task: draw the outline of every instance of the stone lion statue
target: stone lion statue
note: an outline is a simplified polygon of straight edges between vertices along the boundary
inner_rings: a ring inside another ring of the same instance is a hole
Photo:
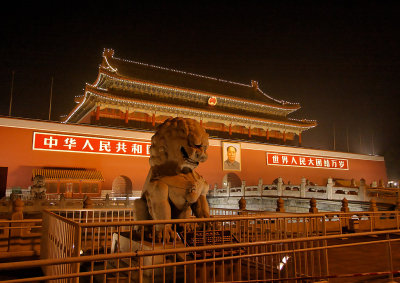
[[[45,178],[44,176],[40,175],[36,175],[33,179],[33,184],[31,187],[31,196],[35,199],[45,199],[46,195]]]
[[[145,220],[149,219],[160,220],[183,218],[188,218],[192,212],[197,217],[209,217],[209,208],[206,196],[209,188],[204,178],[194,171],[200,162],[204,162],[208,158],[206,151],[208,147],[208,135],[200,124],[196,121],[192,119],[176,117],[167,119],[163,124],[158,126],[156,132],[151,139],[150,156],[150,169],[142,191],[142,198],[135,200],[135,220]],[[161,239],[163,229],[164,225],[156,225],[157,238]],[[167,225],[166,229],[167,233],[165,235],[167,242],[172,234],[171,225]]]

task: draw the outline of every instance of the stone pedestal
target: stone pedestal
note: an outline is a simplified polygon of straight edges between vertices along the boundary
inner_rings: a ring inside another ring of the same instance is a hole
[[[277,190],[278,196],[282,196],[283,194],[283,180],[280,176],[278,179],[277,188]]]
[[[318,213],[317,203],[315,198],[311,198],[310,201],[310,207],[309,212],[312,213]]]
[[[333,187],[334,185],[333,180],[330,176],[328,179],[326,188],[327,198],[329,200],[333,199]]]
[[[21,223],[13,223],[12,222],[11,227],[15,227],[15,229],[10,229],[9,236],[10,240],[9,241],[9,246],[8,250],[11,251],[20,251],[21,249],[22,239],[24,230],[23,229],[19,229],[17,228],[23,226],[23,224]],[[22,220],[24,219],[23,215],[24,203],[20,198],[16,198],[13,202],[12,204],[12,208],[13,212],[11,216],[11,220],[15,221]]]
[[[276,212],[285,212],[284,201],[282,198],[279,198],[277,201],[277,205]]]
[[[186,282],[213,282],[215,277],[216,282],[234,280],[239,280],[239,260],[228,260],[223,262],[219,261],[215,262],[193,264],[183,265],[172,267],[149,269],[143,269],[142,282],[162,282],[165,276],[165,282],[170,282],[174,277],[177,282],[183,282],[186,275]],[[161,243],[154,244],[148,241],[142,241],[129,238],[129,233],[122,232],[118,236],[117,232],[113,234],[111,250],[112,253],[119,253],[139,251],[163,250],[174,249],[173,245],[169,244],[164,247]],[[147,266],[165,263],[180,262],[185,262],[185,254],[178,254],[172,253],[166,256],[160,255],[143,257],[141,264],[143,266]],[[124,259],[120,260],[119,267],[135,266],[139,266],[139,258],[131,258],[131,264],[128,259]],[[195,255],[191,253],[186,253],[186,261],[193,261],[195,256],[199,260],[210,256],[198,251]],[[140,282],[139,277],[139,272],[131,272],[131,280],[134,282]],[[177,235],[177,241],[176,248],[182,248],[184,245]],[[124,273],[119,275],[121,280],[126,279],[128,275]],[[118,265],[115,259],[113,262],[109,263],[115,267]],[[216,257],[221,257],[221,251],[216,251]],[[225,256],[229,256],[231,252],[225,251]],[[236,253],[241,251],[233,251]],[[112,281],[111,277],[108,281]]]
[[[302,198],[306,198],[306,178],[303,177],[301,180],[300,189],[300,197]]]
[[[194,282],[198,283],[209,282],[230,282],[238,280],[240,282],[241,279],[239,275],[240,265],[239,260],[227,260],[223,262],[219,261],[215,263],[215,266],[211,263],[204,264],[204,263],[188,265],[187,270],[186,282]],[[244,274],[248,270],[241,270]],[[245,275],[241,277],[246,278]]]
[[[162,250],[174,248],[172,244],[167,244],[165,248],[162,243],[154,243],[147,241],[142,241],[129,238],[129,233],[122,232],[119,236],[116,232],[113,234],[111,250],[112,253],[121,253],[139,251]],[[173,278],[173,274],[175,269],[177,282],[181,282],[178,279],[180,275],[183,282],[183,272],[184,266],[179,267],[172,267],[149,269],[144,269],[143,272],[142,282],[163,282],[164,272],[167,283],[169,278]],[[160,255],[148,256],[143,257],[142,266],[146,266],[172,262],[174,261],[174,257],[169,255],[166,256]],[[134,282],[139,282],[139,272],[131,272],[131,277]],[[177,241],[176,248],[182,248],[183,244],[177,235]],[[135,259],[132,259],[132,266],[139,266],[139,258]],[[177,254],[176,257],[176,261],[178,262],[183,260],[183,255]],[[120,260],[125,264],[129,265],[129,260]],[[154,271],[154,281],[153,278],[153,269]],[[188,266],[187,271],[188,273],[189,267]]]

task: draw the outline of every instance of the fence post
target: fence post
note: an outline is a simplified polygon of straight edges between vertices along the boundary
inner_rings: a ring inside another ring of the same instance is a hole
[[[243,196],[245,196],[246,185],[246,181],[244,180],[242,180],[241,189],[243,193]]]
[[[279,212],[285,212],[284,203],[284,201],[280,196],[277,201],[277,207],[276,211]]]
[[[107,208],[110,206],[110,197],[108,193],[107,193],[105,197],[104,203],[104,207]]]
[[[374,230],[377,225],[377,223],[375,223],[380,221],[379,217],[375,214],[371,214],[373,215],[370,215],[371,227],[371,232]],[[369,211],[373,212],[377,212],[378,210],[376,203],[376,200],[373,198],[371,198],[370,203]]]
[[[75,257],[79,257],[80,256],[81,246],[81,239],[82,235],[81,226],[78,224],[76,224],[74,228],[75,228],[74,239],[74,255]],[[80,263],[78,262],[72,264],[72,269],[74,273],[79,273],[80,271]],[[77,283],[79,283],[79,277],[75,277],[73,281]]]
[[[301,198],[305,198],[306,196],[306,178],[304,177],[301,178],[300,191],[300,196]]]
[[[23,234],[23,229],[15,228],[14,229],[10,229],[8,240],[8,251],[18,251],[20,250],[21,238]],[[23,220],[23,216],[24,202],[18,197],[12,201],[12,209],[11,220],[14,221]],[[23,223],[11,223],[10,227],[21,227]]]
[[[343,198],[342,203],[341,211],[346,213],[349,212],[348,201],[346,198]]]
[[[126,194],[124,205],[125,207],[129,207],[130,205],[130,203],[129,194]]]
[[[350,211],[348,205],[348,200],[345,198],[343,198],[342,203],[341,211],[345,213],[348,213]],[[345,227],[348,229],[349,225],[349,220],[347,215],[343,215],[341,220],[342,226],[342,228]],[[344,220],[343,218],[344,216]]]
[[[399,211],[400,209],[400,196],[398,196],[396,200],[396,205],[395,210]]]
[[[283,181],[281,177],[278,178],[277,188],[277,192],[279,197],[283,195]]]
[[[244,211],[245,209],[246,211],[246,201],[244,197],[242,196],[240,200],[238,202],[239,206],[239,210],[241,211],[240,213]]]
[[[365,179],[361,178],[363,179],[360,179],[359,194],[359,200],[362,201],[367,201],[368,199],[368,192],[366,186]]]
[[[90,197],[85,195],[83,202],[83,208],[93,208],[93,202]]]
[[[258,192],[260,196],[262,196],[263,188],[263,179],[261,178],[259,178],[258,185]]]
[[[389,271],[390,271],[389,275],[389,279],[390,279],[389,283],[394,283],[397,281],[394,281],[393,268],[393,263],[392,252],[390,239],[390,235],[388,234],[386,234],[386,238],[388,242],[387,241],[388,258]]]
[[[370,201],[370,204],[369,211],[373,212],[377,212],[378,210],[376,203],[376,201],[373,197]]]
[[[310,201],[310,207],[309,212],[312,213],[318,213],[317,204],[316,199],[315,198],[311,198]]]
[[[49,247],[50,246],[49,235],[50,221],[49,212],[43,211],[42,214],[42,233],[40,243],[40,259],[48,259],[50,258],[51,250]],[[43,273],[47,275],[51,272],[52,266],[46,266],[46,265],[42,267]]]
[[[140,255],[139,258],[139,266],[138,264],[139,272],[138,270],[139,276],[139,283],[142,283],[143,281],[143,267],[142,269],[143,263],[143,256]],[[186,273],[186,268],[187,268],[185,264],[184,269],[184,276],[186,276],[187,272]]]
[[[326,187],[327,197],[328,200],[332,200],[333,198],[333,179],[330,177],[329,176]]]
[[[58,206],[59,208],[63,208],[65,207],[65,203],[66,203],[65,197],[63,193],[62,192],[59,196],[59,202]]]

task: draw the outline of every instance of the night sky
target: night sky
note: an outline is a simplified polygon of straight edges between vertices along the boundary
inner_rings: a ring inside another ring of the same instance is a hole
[[[8,116],[12,71],[15,71],[12,116],[40,119],[48,119],[51,78],[54,78],[52,113],[52,120],[59,120],[60,115],[67,114],[74,106],[74,96],[83,94],[85,83],[93,83],[97,75],[103,48],[113,48],[117,57],[248,84],[252,79],[258,81],[260,88],[274,98],[300,103],[302,108],[290,117],[317,120],[319,125],[303,134],[303,146],[333,150],[333,128],[336,133],[336,150],[347,152],[346,131],[348,135],[350,152],[384,155],[387,162],[389,178],[400,179],[400,118],[399,111],[400,61],[399,2],[383,1],[278,1],[260,5],[245,1],[239,2],[229,1],[216,3],[198,2],[183,5],[165,4],[143,5],[133,1],[128,4],[94,2],[90,5],[63,3],[63,7],[42,6],[36,2],[30,6],[22,3],[1,11],[0,78],[0,115]]]

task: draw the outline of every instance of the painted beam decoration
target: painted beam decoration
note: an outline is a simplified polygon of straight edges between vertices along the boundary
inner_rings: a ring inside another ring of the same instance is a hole
[[[334,169],[345,170],[349,170],[349,161],[346,159],[342,159],[312,156],[298,155],[289,154],[281,153],[267,152],[267,165],[286,166],[294,167],[317,168]]]
[[[33,150],[55,151],[62,152],[88,153],[97,154],[103,154],[120,155],[131,156],[150,157],[150,142],[114,139],[72,135],[34,132],[33,137]]]

